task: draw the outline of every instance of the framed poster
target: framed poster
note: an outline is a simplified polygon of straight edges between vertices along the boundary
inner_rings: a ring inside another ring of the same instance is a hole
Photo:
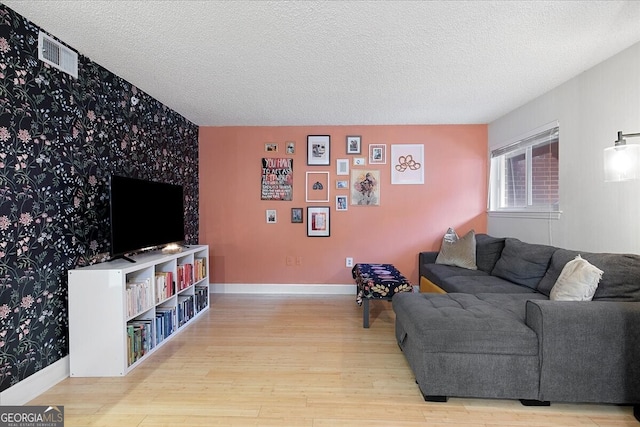
[[[336,183],[336,189],[344,189],[344,190],[348,189],[348,185],[349,181],[347,180],[337,180]]]
[[[361,136],[346,136],[346,150],[347,154],[361,154]]]
[[[386,157],[386,144],[370,144],[369,147],[369,164],[387,164]]]
[[[356,170],[352,170],[351,177],[351,205],[370,206],[380,206],[380,170],[374,170],[358,169]]]
[[[307,165],[330,165],[330,135],[307,135]]]
[[[393,144],[391,147],[391,184],[424,184],[424,144]]]
[[[306,172],[306,202],[329,202],[329,172],[324,171],[322,172]]]
[[[307,237],[328,237],[330,234],[330,207],[307,207]]]
[[[262,158],[261,181],[261,200],[291,201],[293,196],[293,158]]]

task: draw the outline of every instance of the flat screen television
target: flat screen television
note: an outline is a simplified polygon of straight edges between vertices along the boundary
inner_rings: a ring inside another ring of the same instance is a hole
[[[110,182],[110,197],[111,257],[129,259],[125,255],[145,249],[173,243],[183,243],[185,237],[184,226],[184,198],[182,186],[114,175],[112,175]]]

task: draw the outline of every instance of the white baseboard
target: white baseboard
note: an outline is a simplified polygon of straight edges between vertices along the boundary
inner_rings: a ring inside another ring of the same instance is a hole
[[[66,356],[61,359],[28,377],[11,387],[0,393],[0,405],[20,406],[25,404],[69,376],[70,371],[69,364],[69,357]],[[49,402],[54,405],[57,402]]]
[[[234,283],[230,284],[210,283],[209,287],[210,293],[229,294],[287,294],[310,295],[351,295],[356,296],[356,284],[244,284]]]

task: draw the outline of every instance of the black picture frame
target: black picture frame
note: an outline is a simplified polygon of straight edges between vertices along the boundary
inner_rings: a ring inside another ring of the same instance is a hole
[[[307,237],[330,237],[330,206],[309,206],[307,209]]]
[[[330,135],[307,135],[307,165],[312,166],[318,165],[321,166],[325,166],[330,165]]]
[[[303,208],[291,208],[291,223],[303,223]]]
[[[362,143],[361,136],[357,135],[352,135],[350,136],[346,136],[346,153],[349,154],[361,154],[361,145]]]

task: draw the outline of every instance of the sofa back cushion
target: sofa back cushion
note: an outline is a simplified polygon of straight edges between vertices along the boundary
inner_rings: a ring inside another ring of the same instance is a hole
[[[640,256],[631,254],[593,253],[562,249],[558,249],[553,255],[547,272],[537,288],[539,292],[549,295],[552,288],[567,262],[579,255],[593,265],[602,270],[603,274],[592,300],[636,301],[640,301]]]
[[[500,257],[496,263],[491,274],[533,289],[537,289],[538,285],[546,272],[553,254],[558,249],[552,246],[537,244],[526,243],[514,238],[505,238],[505,245]]]
[[[476,234],[475,238],[476,240],[476,264],[478,269],[490,274],[500,256],[505,245],[505,238],[499,238],[490,236],[486,234]]]

